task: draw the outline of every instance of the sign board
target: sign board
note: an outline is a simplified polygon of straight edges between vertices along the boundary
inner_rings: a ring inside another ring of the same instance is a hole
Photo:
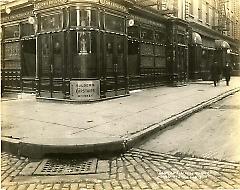
[[[84,81],[85,80],[81,81],[70,81],[70,99],[74,100],[83,101],[96,100],[100,98],[100,80],[90,80]]]

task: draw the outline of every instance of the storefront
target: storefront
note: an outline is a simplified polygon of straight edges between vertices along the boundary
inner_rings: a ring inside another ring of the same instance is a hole
[[[129,24],[128,25],[128,62],[129,84],[129,88],[132,89],[144,88],[157,86],[165,84],[168,82],[168,74],[166,62],[166,44],[167,38],[166,33],[167,19],[163,19],[163,17],[157,16],[152,13],[146,13],[142,11],[142,10],[135,6],[134,9],[130,10],[129,22],[134,22]]]
[[[90,100],[123,95],[128,94],[127,59],[127,45],[126,22],[127,11],[126,8],[118,4],[106,0],[99,3],[95,1],[72,3],[65,4],[65,1],[58,1],[59,4],[38,2],[34,6],[38,21],[37,44],[37,63],[38,67],[37,80],[38,81],[37,94],[39,97],[65,99],[74,98],[78,100]],[[88,88],[94,86],[94,90]]]
[[[34,15],[33,12],[33,6],[28,4],[28,5],[11,10],[7,13],[2,14],[2,24],[1,28],[2,32],[2,39],[1,44],[2,48],[1,57],[2,84],[2,90],[7,93],[8,92],[28,92],[35,93],[35,86],[36,58],[36,42],[33,25],[29,24],[28,18]]]
[[[166,48],[167,54],[167,68],[168,72],[169,82],[174,85],[182,85],[186,83],[188,79],[188,75],[189,65],[188,60],[189,56],[188,52],[189,36],[189,27],[188,23],[182,20],[178,19],[170,19],[172,20],[169,20],[167,31],[168,31],[167,50]]]

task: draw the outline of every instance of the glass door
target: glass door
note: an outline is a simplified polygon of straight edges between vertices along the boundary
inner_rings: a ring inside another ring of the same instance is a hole
[[[40,96],[44,97],[53,98],[62,98],[64,97],[63,88],[63,74],[62,70],[63,62],[63,55],[62,57],[63,46],[62,33],[56,33],[54,34],[48,34],[41,36],[41,46],[42,44],[41,53],[41,57],[40,78]]]

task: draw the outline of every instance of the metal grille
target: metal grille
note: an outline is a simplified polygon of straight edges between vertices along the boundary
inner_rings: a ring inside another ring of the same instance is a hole
[[[34,175],[65,175],[84,174],[96,173],[97,159],[95,158],[93,159],[84,160],[76,159],[47,159],[43,160],[41,164],[39,166],[34,173]]]

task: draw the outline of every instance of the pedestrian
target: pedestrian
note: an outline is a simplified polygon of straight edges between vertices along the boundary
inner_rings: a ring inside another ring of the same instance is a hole
[[[228,62],[224,67],[223,70],[223,74],[225,78],[226,82],[226,85],[229,86],[229,83],[231,75],[232,68],[231,67]]]
[[[218,62],[214,62],[211,66],[210,71],[212,80],[213,80],[214,84],[215,88],[220,79],[220,69],[217,63]]]

